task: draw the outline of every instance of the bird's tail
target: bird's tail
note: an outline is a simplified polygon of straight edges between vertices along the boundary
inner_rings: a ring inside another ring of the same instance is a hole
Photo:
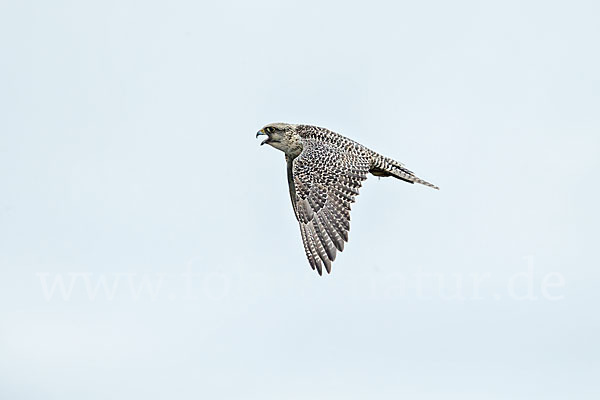
[[[384,176],[382,177],[392,176],[398,179],[411,183],[417,183],[439,190],[439,187],[416,176],[413,172],[409,170],[401,163],[387,157],[374,153],[372,159],[371,166],[369,172],[376,176]]]

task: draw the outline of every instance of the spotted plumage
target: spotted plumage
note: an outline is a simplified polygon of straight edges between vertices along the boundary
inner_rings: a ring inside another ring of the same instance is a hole
[[[351,205],[359,193],[360,188],[368,173],[382,177],[391,176],[410,183],[418,183],[437,189],[436,186],[417,177],[402,164],[379,154],[348,138],[324,128],[314,126],[279,123],[268,124],[256,134],[268,136],[261,144],[267,144],[284,152],[287,164],[289,190],[293,208],[299,224],[306,255],[311,266],[321,275],[323,268],[329,273],[337,252],[343,250],[348,238]]]

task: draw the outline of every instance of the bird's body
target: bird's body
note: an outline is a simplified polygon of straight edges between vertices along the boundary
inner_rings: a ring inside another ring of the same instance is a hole
[[[312,268],[322,274],[323,264],[328,274],[331,270],[331,262],[335,260],[337,250],[342,251],[348,238],[351,205],[359,193],[359,189],[369,173],[382,177],[392,176],[410,183],[419,183],[437,189],[436,186],[417,177],[401,163],[381,155],[350,139],[324,128],[308,125],[274,123],[264,127],[256,134],[269,136],[260,144],[268,144],[284,152],[287,164],[289,189],[294,211],[299,224],[307,258]]]

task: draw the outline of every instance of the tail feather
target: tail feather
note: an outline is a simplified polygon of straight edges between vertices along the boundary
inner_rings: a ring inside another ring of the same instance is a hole
[[[409,183],[417,183],[439,190],[439,187],[416,176],[413,172],[409,170],[401,163],[387,157],[385,157],[375,153],[371,165],[370,172],[376,176],[391,176]]]

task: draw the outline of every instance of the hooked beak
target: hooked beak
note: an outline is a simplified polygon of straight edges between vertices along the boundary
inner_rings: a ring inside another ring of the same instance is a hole
[[[268,134],[263,131],[265,130],[261,130],[257,132],[256,137],[257,139],[258,137],[259,136],[264,135],[268,136],[266,139],[261,142],[261,146],[269,142],[270,138],[269,135]]]

